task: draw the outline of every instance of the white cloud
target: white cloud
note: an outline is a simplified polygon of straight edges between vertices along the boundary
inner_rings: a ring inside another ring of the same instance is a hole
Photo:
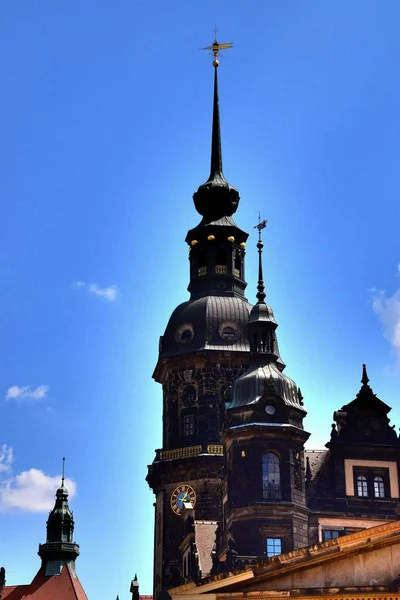
[[[13,460],[13,448],[4,444],[0,447],[0,474],[7,473],[11,471]]]
[[[55,493],[61,482],[61,475],[52,477],[37,469],[31,468],[30,470],[22,472],[20,474],[0,482],[0,512],[5,512],[15,509],[28,512],[46,512],[52,509],[55,499]],[[69,498],[73,497],[76,493],[76,484],[73,480],[65,479],[65,485],[69,493]]]
[[[400,364],[400,289],[399,287],[392,296],[388,296],[386,292],[375,290],[373,298],[373,309],[383,326],[384,337],[389,341],[391,345],[397,360]],[[400,273],[400,265],[398,265],[398,270]]]
[[[22,386],[16,385],[12,386],[7,390],[6,395],[6,400],[15,400],[18,402],[31,401],[42,400],[46,395],[49,389],[49,386],[45,384],[41,384],[35,388],[31,386]]]
[[[119,289],[116,285],[112,285],[103,287],[96,283],[89,283],[82,281],[74,281],[72,285],[73,289],[86,289],[88,293],[92,294],[96,296],[104,299],[111,302],[115,301],[119,293]]]

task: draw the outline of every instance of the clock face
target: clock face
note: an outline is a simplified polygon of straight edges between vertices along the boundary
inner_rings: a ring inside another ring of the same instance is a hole
[[[183,508],[184,502],[190,502],[194,508],[196,501],[196,494],[193,488],[186,484],[178,486],[171,495],[170,501],[171,507],[175,514],[180,515]]]

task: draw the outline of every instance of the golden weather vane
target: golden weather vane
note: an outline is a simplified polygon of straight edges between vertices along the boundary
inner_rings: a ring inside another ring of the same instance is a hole
[[[227,43],[219,44],[216,38],[217,30],[216,26],[215,25],[214,32],[214,43],[201,49],[209,51],[210,53],[214,58],[213,63],[212,63],[214,67],[218,67],[219,63],[218,57],[221,50],[224,50],[232,48],[233,44],[229,42]]]

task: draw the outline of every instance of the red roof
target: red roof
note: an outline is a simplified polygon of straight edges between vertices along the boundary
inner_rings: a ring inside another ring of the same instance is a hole
[[[2,591],[1,600],[20,600],[24,597],[24,600],[53,600],[57,597],[57,600],[88,600],[86,595],[78,578],[66,563],[62,569],[60,575],[45,576],[43,567],[41,567],[30,585],[9,586],[5,586]]]

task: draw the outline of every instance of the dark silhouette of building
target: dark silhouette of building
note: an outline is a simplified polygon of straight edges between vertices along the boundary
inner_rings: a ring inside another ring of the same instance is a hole
[[[163,387],[163,440],[149,469],[147,480],[155,495],[154,595],[157,599],[168,597],[167,589],[255,562],[384,523],[397,518],[399,495],[399,439],[388,419],[389,407],[374,395],[363,365],[362,387],[354,400],[335,412],[330,439],[324,450],[304,450],[309,435],[302,426],[306,413],[300,388],[285,373],[285,365],[279,353],[276,321],[271,307],[267,305],[263,279],[261,231],[266,222],[260,222],[258,229],[259,275],[255,306],[250,305],[245,296],[245,249],[248,235],[237,226],[233,218],[239,203],[239,192],[223,177],[218,89],[218,42],[214,42],[214,92],[210,175],[193,196],[195,207],[202,220],[187,233],[190,270],[189,299],[173,311],[161,340],[158,361],[153,376]]]

